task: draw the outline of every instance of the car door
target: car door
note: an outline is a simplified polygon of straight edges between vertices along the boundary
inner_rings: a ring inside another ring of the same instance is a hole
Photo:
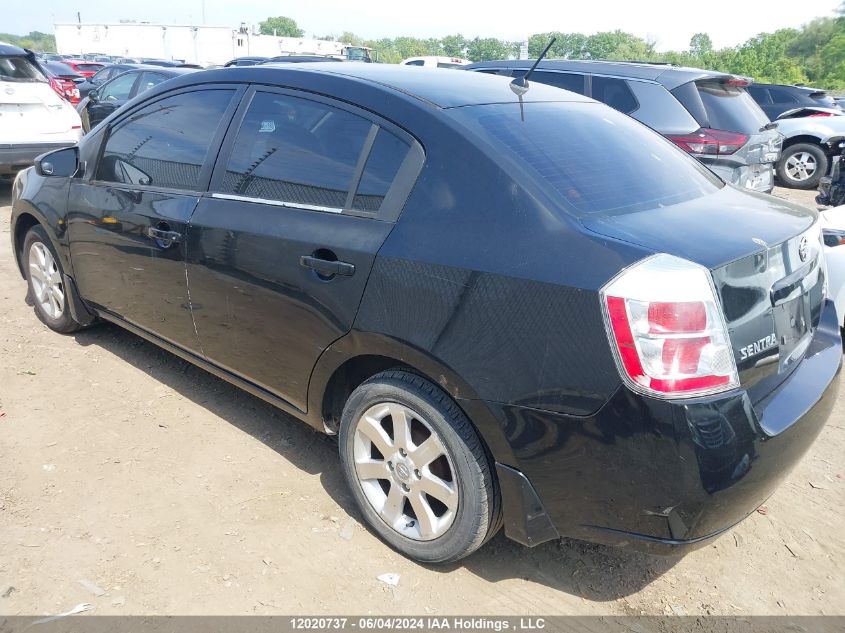
[[[134,85],[139,76],[139,72],[127,72],[105,83],[97,89],[95,99],[89,92],[89,101],[86,107],[90,129],[93,128],[130,99]]]
[[[388,235],[422,164],[422,148],[407,133],[369,114],[317,96],[261,88],[245,99],[220,153],[208,195],[200,201],[189,226],[188,280],[194,317],[202,349],[208,360],[305,410],[309,375],[322,351],[351,328],[375,255]]]
[[[238,90],[231,86],[210,86],[170,93],[135,107],[97,134],[103,137],[98,159],[90,160],[83,177],[72,180],[68,200],[68,237],[74,276],[82,296],[96,307],[189,350],[197,351],[196,336],[187,295],[185,263],[187,223],[207,185],[221,139],[236,107]]]

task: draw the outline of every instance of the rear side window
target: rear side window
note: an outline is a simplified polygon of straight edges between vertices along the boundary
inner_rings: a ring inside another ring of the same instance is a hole
[[[770,121],[767,116],[743,87],[728,86],[716,81],[703,81],[699,82],[690,82],[672,90],[672,93],[694,117],[702,127],[714,129],[752,134],[757,132]]]
[[[133,185],[146,185],[195,191],[201,187],[200,176],[203,165],[207,160],[212,141],[234,94],[233,90],[201,90],[168,97],[140,109],[111,129],[97,171],[97,180]]]
[[[259,92],[254,96],[238,132],[220,188],[220,192],[331,210],[354,209],[367,212],[378,211],[409,148],[403,141],[366,119],[344,110],[322,103],[287,95]],[[350,198],[350,192],[357,190],[357,194]]]
[[[592,76],[592,98],[600,101],[623,113],[629,114],[635,111],[639,106],[637,101],[625,80],[598,76]]]
[[[788,91],[784,89],[776,88],[770,88],[769,90],[773,103],[780,104],[795,104],[799,103],[799,99]]]
[[[766,88],[760,86],[752,85],[747,88],[749,93],[752,97],[757,103],[768,103],[768,93]]]
[[[377,213],[396,176],[409,148],[407,144],[391,133],[380,127],[371,149],[354,198],[352,207],[357,210]]]
[[[720,188],[722,184],[713,174],[664,138],[629,117],[597,103],[524,103],[524,121],[518,104],[496,104],[453,109],[449,113],[493,146],[497,154],[514,159],[516,168],[522,167],[552,187],[577,215],[600,213],[616,214],[667,206],[703,196]]]
[[[404,65],[415,66],[424,66],[424,60],[414,60],[412,61],[408,62]]]

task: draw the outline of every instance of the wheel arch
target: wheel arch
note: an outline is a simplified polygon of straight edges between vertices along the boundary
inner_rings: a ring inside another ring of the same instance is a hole
[[[818,145],[826,153],[828,153],[824,146],[820,137],[807,134],[804,134],[784,139],[782,147],[782,151],[794,145],[801,143],[808,143]]]
[[[417,374],[442,388],[462,410],[473,425],[492,456],[497,462],[514,465],[516,459],[495,415],[481,400],[473,389],[453,370],[428,353],[402,341],[376,333],[352,332],[334,343],[322,354],[312,374],[308,391],[308,422],[314,427],[331,434],[337,433],[341,413],[347,398],[356,387],[372,376],[388,369],[403,369]],[[472,416],[462,402],[472,401]]]

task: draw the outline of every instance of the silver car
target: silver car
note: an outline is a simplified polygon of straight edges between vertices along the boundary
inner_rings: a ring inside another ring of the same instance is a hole
[[[747,91],[750,79],[712,71],[661,64],[630,62],[550,60],[541,62],[530,78],[533,82],[544,83],[589,96],[633,117],[662,134],[706,165],[727,183],[769,193],[774,187],[774,165],[780,153],[782,137]],[[520,77],[529,69],[533,60],[483,62],[461,67],[466,70]]]

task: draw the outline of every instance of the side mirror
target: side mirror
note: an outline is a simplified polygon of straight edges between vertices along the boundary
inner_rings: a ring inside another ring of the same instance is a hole
[[[98,101],[99,97],[99,95],[97,89],[93,89],[88,92],[88,97],[90,101]]]
[[[35,171],[38,175],[48,177],[71,177],[76,174],[79,166],[78,154],[78,150],[75,146],[52,151],[41,155],[36,158],[34,162]]]

